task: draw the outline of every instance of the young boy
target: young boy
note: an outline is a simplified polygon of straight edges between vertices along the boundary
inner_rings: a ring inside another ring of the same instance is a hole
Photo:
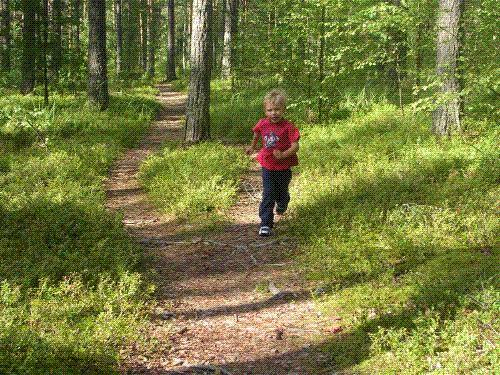
[[[274,208],[276,203],[276,214],[281,215],[286,211],[290,198],[288,188],[292,176],[291,167],[298,164],[297,152],[299,148],[298,142],[300,137],[299,131],[294,124],[283,118],[286,106],[286,97],[280,90],[273,90],[266,95],[263,102],[266,118],[260,119],[253,129],[254,135],[252,142],[245,152],[250,155],[255,151],[258,141],[262,138],[262,147],[259,152],[257,158],[262,167],[263,193],[262,199],[259,209],[259,214],[261,221],[259,236],[270,236],[274,218]]]

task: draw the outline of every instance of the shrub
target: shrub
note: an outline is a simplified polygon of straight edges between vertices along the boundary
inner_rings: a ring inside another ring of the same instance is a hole
[[[215,142],[199,143],[189,148],[166,147],[162,153],[151,157],[141,166],[140,179],[157,206],[167,213],[179,216],[194,216],[205,213],[216,213],[228,208],[235,201],[238,181],[241,174],[248,165],[248,159],[242,151],[231,148]]]

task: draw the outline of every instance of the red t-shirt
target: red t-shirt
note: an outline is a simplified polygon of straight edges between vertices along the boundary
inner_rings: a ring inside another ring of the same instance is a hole
[[[293,166],[298,165],[298,158],[296,154],[280,160],[276,159],[273,154],[273,150],[277,149],[281,151],[285,151],[290,147],[292,142],[297,142],[300,137],[299,131],[295,126],[295,125],[287,120],[283,119],[277,123],[272,123],[266,118],[265,118],[258,121],[258,122],[253,129],[253,132],[261,135],[262,139],[262,147],[258,154],[257,159],[264,168],[271,170],[286,170]]]

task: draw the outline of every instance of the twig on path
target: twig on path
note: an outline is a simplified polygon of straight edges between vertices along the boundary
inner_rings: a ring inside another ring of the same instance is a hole
[[[288,261],[290,262],[278,263],[271,263],[263,264],[264,266],[277,267],[283,267],[289,265],[293,263],[292,261]]]
[[[213,373],[213,374],[228,375],[232,375],[231,373],[224,369],[220,367],[218,367],[207,365],[196,365],[198,366],[194,366],[193,369],[198,370],[205,371],[209,371]]]
[[[255,201],[260,201],[260,197],[258,196],[254,193],[256,190],[253,185],[246,181],[242,181],[242,186],[248,195]],[[248,184],[251,188],[251,191],[248,187]]]
[[[267,247],[276,244],[282,245],[286,243],[289,239],[288,237],[283,237],[283,238],[265,242],[255,244],[251,244],[248,246],[258,248],[263,247]]]

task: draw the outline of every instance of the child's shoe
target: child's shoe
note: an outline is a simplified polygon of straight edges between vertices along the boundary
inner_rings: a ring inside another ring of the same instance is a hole
[[[278,215],[282,215],[286,212],[287,208],[286,206],[284,207],[279,207],[277,204],[276,209],[276,214]]]
[[[259,235],[265,237],[269,236],[271,235],[271,231],[270,227],[266,226],[261,226],[259,230]]]

